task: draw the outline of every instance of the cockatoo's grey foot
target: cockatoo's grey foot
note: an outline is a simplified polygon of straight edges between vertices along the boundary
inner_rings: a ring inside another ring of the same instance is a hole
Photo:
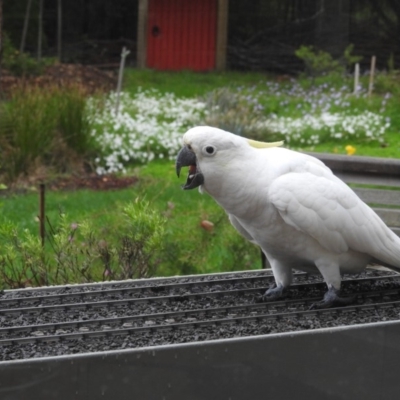
[[[281,285],[274,285],[267,290],[261,298],[261,301],[274,301],[282,298],[286,296],[288,289]]]
[[[311,305],[310,309],[320,309],[345,306],[351,304],[355,301],[356,297],[340,297],[340,291],[330,286],[327,292],[326,292],[322,301],[314,303]]]

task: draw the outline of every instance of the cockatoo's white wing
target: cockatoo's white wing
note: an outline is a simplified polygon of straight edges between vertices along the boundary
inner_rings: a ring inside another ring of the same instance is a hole
[[[281,216],[286,223],[311,236],[321,244],[325,249],[338,253],[345,252],[349,249],[365,253],[390,264],[398,265],[400,261],[399,257],[400,249],[393,251],[395,240],[394,235],[374,212],[345,184],[337,178],[327,169],[318,174],[309,171],[299,172],[291,172],[283,175],[273,181],[269,189],[269,198],[271,202],[278,210]],[[389,252],[393,254],[389,258],[381,259],[381,254]]]
[[[245,238],[251,242],[255,244],[257,244],[256,242],[249,232],[243,227],[235,216],[231,214],[228,214],[229,219],[234,228]]]

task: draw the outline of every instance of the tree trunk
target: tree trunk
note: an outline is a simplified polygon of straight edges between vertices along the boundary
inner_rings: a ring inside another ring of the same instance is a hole
[[[330,53],[333,57],[337,58],[341,56],[349,43],[349,0],[339,0],[335,1],[327,0],[320,0],[320,4],[323,11],[320,15],[318,19],[316,33],[316,43],[317,47]]]
[[[42,57],[42,44],[43,38],[42,40],[43,32],[43,0],[39,0],[39,5],[38,24],[38,39],[37,56],[37,60],[40,61]]]
[[[3,34],[2,36],[3,25],[2,23],[3,19],[2,8],[3,2],[4,1],[0,0],[0,101],[3,96],[2,86],[1,82],[2,74],[2,68],[3,48]]]
[[[25,16],[23,29],[20,46],[20,51],[21,55],[23,53],[25,48],[25,44],[27,33],[29,23],[31,4],[32,4],[32,0],[28,0],[27,5]]]
[[[61,62],[62,56],[62,0],[58,0],[57,5],[57,53],[58,61]]]

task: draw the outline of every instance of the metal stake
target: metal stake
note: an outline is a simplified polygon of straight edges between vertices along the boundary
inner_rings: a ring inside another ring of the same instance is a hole
[[[130,53],[131,52],[125,48],[127,47],[123,47],[121,55],[121,59],[119,71],[118,82],[117,87],[117,91],[116,95],[117,95],[115,112],[118,114],[119,110],[120,95],[122,84],[123,73],[125,64],[125,60],[126,58]]]
[[[45,242],[45,184],[40,184],[39,187],[39,231],[41,239],[42,246],[44,246]]]

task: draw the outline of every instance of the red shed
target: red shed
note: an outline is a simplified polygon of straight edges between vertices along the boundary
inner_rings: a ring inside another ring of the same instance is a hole
[[[204,71],[216,69],[224,69],[226,61],[227,21],[228,0],[139,0],[138,47],[138,67],[142,68],[146,67],[164,70],[178,70],[187,69],[197,71]]]

